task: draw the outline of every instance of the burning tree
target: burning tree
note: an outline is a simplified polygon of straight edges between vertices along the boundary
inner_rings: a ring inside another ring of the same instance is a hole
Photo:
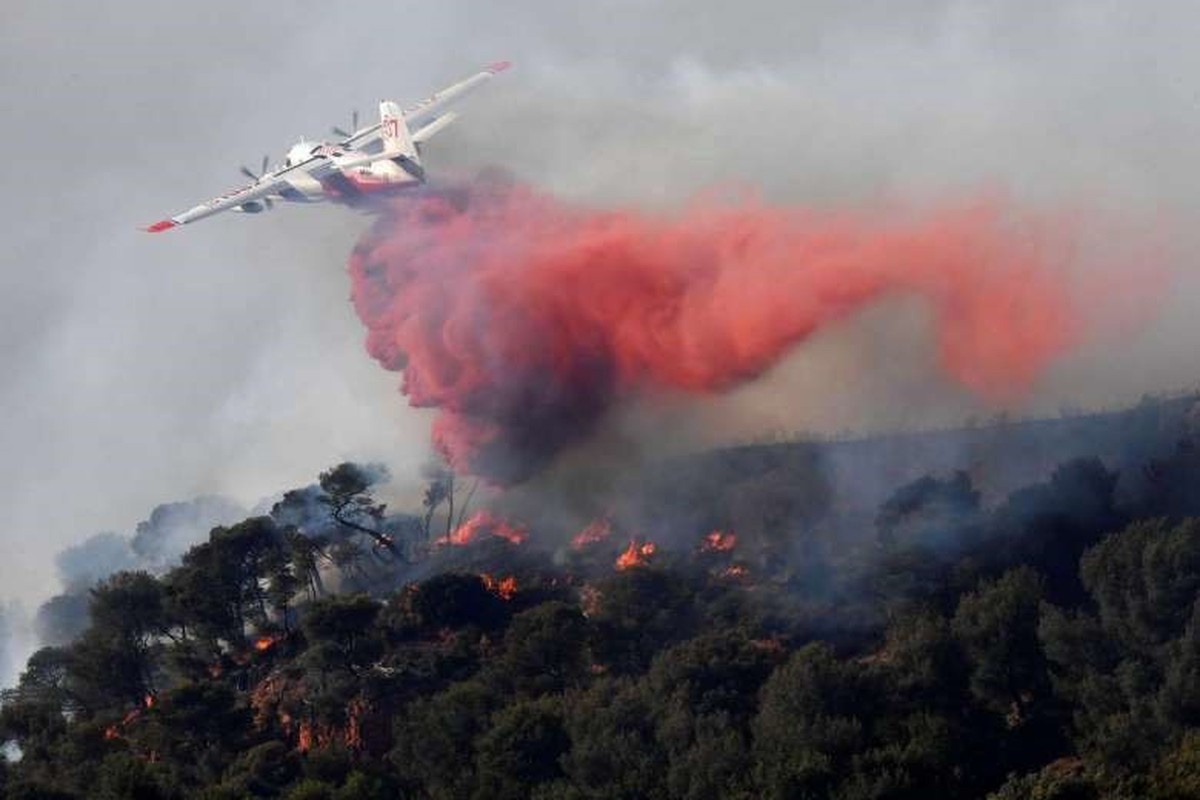
[[[615,567],[619,572],[648,564],[650,559],[655,553],[657,549],[653,542],[644,542],[639,544],[636,540],[631,540],[628,546],[616,559]]]
[[[607,517],[602,517],[591,522],[572,538],[572,547],[577,550],[605,541],[612,535],[613,530],[611,522]]]
[[[442,464],[438,463],[425,467],[425,474],[427,483],[422,502],[424,510],[423,525],[424,540],[427,544],[431,539],[433,518],[440,507],[444,505],[446,509],[445,532],[444,538],[450,539],[454,529],[462,527],[472,499],[479,485],[478,480],[473,480],[456,514],[456,502],[458,483],[455,473]]]
[[[516,595],[517,589],[517,581],[515,577],[511,575],[498,579],[489,574],[484,573],[479,576],[487,589],[501,599],[506,601],[510,600]]]
[[[515,526],[485,510],[476,513],[446,536],[434,543],[440,546],[462,547],[477,541],[484,535],[502,539],[514,545],[522,544],[528,535],[523,527]]]
[[[718,553],[725,553],[733,550],[737,542],[737,536],[732,532],[714,530],[705,536],[699,548],[701,552]]]

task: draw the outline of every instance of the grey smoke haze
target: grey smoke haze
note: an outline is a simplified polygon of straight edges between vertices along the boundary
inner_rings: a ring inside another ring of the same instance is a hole
[[[126,535],[110,531],[93,535],[60,551],[53,559],[63,591],[40,605],[33,617],[28,645],[35,638],[43,645],[65,645],[80,635],[88,626],[90,593],[101,582],[122,570],[135,570],[161,574],[180,563],[185,552],[193,546],[207,540],[211,530],[216,526],[233,524],[247,517],[247,511],[226,498],[202,496],[191,501],[170,503],[155,507],[146,519],[138,523],[133,533]]]
[[[54,560],[60,581],[65,589],[83,591],[118,571],[137,568],[137,557],[132,548],[128,538],[117,533],[109,531],[96,534],[77,544],[72,545],[58,553]]]
[[[98,582],[121,570],[143,570],[158,574],[179,563],[184,553],[193,546],[206,540],[211,529],[219,525],[230,525],[246,517],[247,511],[229,500],[218,497],[201,496],[192,501],[168,503],[155,507],[146,519],[140,522],[129,536],[110,531],[98,533],[65,548],[56,555],[54,561],[59,580],[64,589],[77,592],[89,589]]]
[[[404,407],[387,375],[363,354],[361,329],[346,301],[345,255],[368,221],[346,210],[289,208],[254,218],[226,215],[154,238],[136,228],[237,184],[236,167],[345,122],[352,106],[369,115],[382,95],[411,100],[496,58],[511,58],[518,67],[476,97],[431,153],[431,170],[466,172],[491,163],[580,201],[666,206],[715,183],[752,185],[774,200],[823,203],[897,197],[934,198],[998,184],[1035,203],[1092,202],[1144,217],[1185,218],[1199,210],[1200,114],[1195,39],[1200,9],[1187,4],[939,2],[512,2],[207,4],[126,3],[108,7],[59,2],[9,2],[0,25],[0,104],[7,154],[2,200],[7,244],[0,256],[0,452],[0,502],[6,510],[1,596],[34,602],[57,591],[52,554],[98,530],[128,530],[159,502],[220,493],[248,505],[342,460],[387,462],[397,477],[415,474],[427,455],[428,417]],[[750,436],[765,430],[929,424],[984,410],[935,376],[922,309],[900,301],[823,335],[756,386],[693,408],[692,424],[721,420],[721,436]],[[1198,286],[1185,259],[1176,289],[1154,324],[1123,342],[1102,341],[1046,377],[1033,407],[1106,404],[1191,383]]]

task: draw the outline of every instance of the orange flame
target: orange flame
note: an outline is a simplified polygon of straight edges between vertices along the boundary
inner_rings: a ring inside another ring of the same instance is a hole
[[[730,552],[736,545],[737,538],[736,533],[717,530],[715,530],[706,535],[700,546],[701,552]]]
[[[517,582],[515,577],[510,575],[498,580],[489,574],[483,572],[480,576],[487,590],[506,601],[511,600],[516,593],[517,589]]]
[[[523,543],[527,537],[525,529],[509,525],[500,521],[492,530],[492,535],[507,540],[510,544],[519,545]]]
[[[744,566],[733,564],[726,567],[718,573],[720,577],[733,580],[739,580],[748,577],[748,571]]]
[[[445,537],[439,538],[434,544],[441,546],[465,546],[477,540],[485,533],[495,537],[504,539],[515,545],[523,543],[528,535],[524,528],[512,525],[496,517],[487,511],[479,511]]]
[[[324,747],[334,742],[339,742],[350,750],[361,750],[364,745],[362,726],[364,716],[370,709],[366,702],[360,697],[351,700],[346,707],[346,717],[344,725],[321,724],[310,720],[301,720],[297,726],[297,740],[296,749],[303,754],[315,748]]]
[[[656,551],[656,545],[651,542],[646,542],[640,545],[635,540],[631,540],[629,545],[618,557],[615,563],[616,569],[623,571],[638,566],[643,566],[647,564],[650,558]]]
[[[142,708],[134,708],[127,712],[118,723],[108,726],[103,733],[103,737],[106,741],[115,739],[121,737],[121,731],[140,717],[142,713]],[[155,702],[153,695],[147,693],[142,700],[144,708],[149,709],[153,707]]]
[[[274,636],[263,636],[256,639],[253,644],[253,648],[258,652],[265,652],[269,650],[284,637],[276,635]]]
[[[610,521],[606,518],[598,518],[582,529],[572,540],[571,547],[578,550],[590,545],[606,540],[612,534],[612,527]]]

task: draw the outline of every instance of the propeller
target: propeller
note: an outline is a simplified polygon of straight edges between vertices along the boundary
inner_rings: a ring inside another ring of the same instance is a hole
[[[257,182],[267,173],[269,164],[269,155],[264,155],[261,164],[259,172],[257,174],[250,170],[247,166],[243,165],[240,168],[240,172],[248,178]],[[273,202],[268,195],[262,198],[262,203],[268,211],[273,208]]]
[[[260,170],[257,174],[244,165],[240,166],[240,172],[245,176],[253,180],[259,180],[267,171],[269,160],[269,155],[264,155],[262,159]]]
[[[344,130],[339,126],[334,126],[330,129],[334,134],[345,139],[349,138],[358,130],[359,114],[358,110],[353,110],[351,114],[351,126],[349,131]]]

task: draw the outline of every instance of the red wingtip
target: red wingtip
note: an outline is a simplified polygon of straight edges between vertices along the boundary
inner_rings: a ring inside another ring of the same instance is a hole
[[[169,219],[167,219],[155,223],[143,229],[145,232],[155,233],[164,231],[177,226],[177,223]]]
[[[506,60],[498,61],[491,64],[485,70],[494,74],[501,72],[507,69],[511,66],[511,62]]]

